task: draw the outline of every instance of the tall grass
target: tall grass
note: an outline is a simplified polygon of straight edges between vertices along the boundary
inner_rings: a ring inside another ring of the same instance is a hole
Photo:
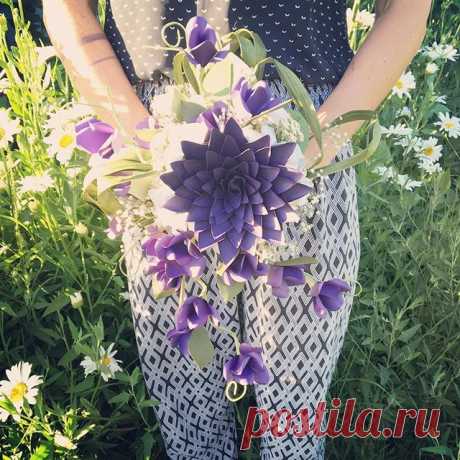
[[[6,22],[1,19],[0,64],[9,87],[0,97],[0,106],[9,107],[22,126],[15,143],[1,152],[0,175],[0,373],[20,361],[32,362],[34,372],[44,376],[36,406],[26,408],[20,421],[0,422],[0,451],[5,459],[28,458],[161,458],[163,454],[158,428],[139,368],[129,306],[122,293],[126,290],[118,243],[106,238],[106,218],[82,199],[82,182],[86,159],[77,152],[69,165],[62,165],[49,155],[44,140],[49,113],[73,99],[73,89],[59,61],[41,59],[21,9],[14,9],[16,47],[10,48],[5,40]],[[442,135],[434,124],[439,110],[460,114],[460,64],[447,61],[432,79],[425,75],[426,58],[420,53],[411,67],[418,84],[408,101],[392,97],[382,106],[380,120],[385,127],[402,120],[421,137],[435,136],[443,144],[442,172],[429,176],[416,168],[412,154],[396,144],[398,138],[387,136],[372,164],[358,168],[362,251],[359,280],[363,288],[354,305],[344,348],[329,396],[355,397],[360,407],[384,407],[385,423],[393,424],[395,411],[401,407],[441,407],[440,439],[416,439],[408,434],[399,440],[349,439],[328,440],[328,459],[379,459],[458,458],[460,446],[459,416],[460,258],[459,154],[460,140]],[[459,48],[460,2],[444,0],[435,2],[426,43],[443,42]],[[84,356],[95,356],[100,346],[115,343],[124,370],[106,383],[98,374],[86,377],[80,364]],[[375,166],[384,164],[423,183],[412,192],[372,172]],[[21,178],[48,172],[56,185],[42,193],[20,193]],[[361,43],[367,31],[356,27],[351,38],[356,47]],[[62,433],[76,448],[71,450],[56,442],[56,432]],[[414,115],[405,119],[396,114],[406,104]],[[355,9],[371,8],[371,1],[356,1]],[[79,167],[81,172],[71,179],[68,169]],[[74,293],[82,294],[82,302],[71,301]],[[446,95],[447,103],[435,102],[438,95]],[[256,458],[253,452],[244,458]],[[364,141],[357,135],[356,144]]]

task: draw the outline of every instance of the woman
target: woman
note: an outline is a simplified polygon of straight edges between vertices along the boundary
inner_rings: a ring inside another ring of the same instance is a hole
[[[310,92],[323,125],[351,110],[377,108],[419,48],[424,35],[431,1],[420,0],[414,10],[412,0],[376,0],[376,24],[355,57],[348,48],[346,26],[346,0],[299,0],[295,1],[243,0],[135,0],[109,0],[105,34],[96,19],[96,5],[87,0],[44,0],[44,14],[50,36],[81,95],[93,106],[104,121],[114,123],[114,115],[127,131],[133,133],[135,126],[147,116],[150,98],[166,84],[171,56],[153,48],[159,43],[162,23],[174,20],[184,22],[197,13],[204,16],[221,33],[240,27],[247,27],[259,33],[266,45],[270,55],[282,61],[298,73]],[[224,397],[223,364],[233,352],[232,340],[221,332],[214,331],[212,338],[217,350],[215,358],[208,368],[200,370],[167,343],[166,332],[173,327],[177,301],[171,298],[157,302],[151,297],[139,244],[134,244],[127,257],[133,315],[142,367],[151,396],[161,401],[156,409],[168,455],[171,459],[237,459],[236,433],[233,408]],[[341,349],[352,303],[350,296],[342,309],[319,320],[315,317],[304,289],[294,289],[290,298],[276,301],[259,281],[252,282],[236,301],[225,303],[218,294],[211,268],[206,275],[210,300],[219,312],[221,321],[249,341],[262,347],[264,360],[274,378],[269,385],[255,386],[258,406],[273,412],[286,407],[294,412],[307,407],[313,422],[315,405],[324,398]],[[317,212],[308,229],[292,225],[287,229],[288,239],[304,255],[313,255],[321,260],[314,273],[321,280],[337,277],[344,278],[355,288],[360,249],[354,170],[349,170],[325,179]],[[291,435],[279,439],[269,434],[262,438],[261,453],[262,459],[322,459],[324,454],[324,440],[313,436],[297,438]],[[351,155],[348,141],[361,122],[354,122],[329,131],[324,140],[325,152],[322,165]],[[318,149],[312,141],[305,153],[307,164],[313,162]],[[284,91],[277,79],[272,82],[273,90]],[[266,78],[277,78],[270,72]]]

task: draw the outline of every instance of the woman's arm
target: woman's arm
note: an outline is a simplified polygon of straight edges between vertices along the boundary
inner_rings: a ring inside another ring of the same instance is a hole
[[[342,114],[355,110],[375,110],[384,99],[409,64],[420,47],[426,31],[426,24],[431,5],[431,0],[377,0],[376,5],[377,14],[375,23],[367,38],[352,60],[342,78],[332,93],[318,110],[318,116],[323,127]],[[327,132],[324,137],[324,156],[319,166],[325,166],[331,162],[342,145],[358,130],[363,123],[359,121],[340,126]],[[316,141],[311,141],[305,153],[307,164],[312,164],[319,151]]]
[[[99,23],[96,16],[96,1],[86,0],[43,0],[43,9],[45,24],[51,40],[74,84],[86,103],[90,104],[100,118],[114,126],[120,125],[128,134],[133,134],[136,124],[148,116],[148,112],[137,97]]]

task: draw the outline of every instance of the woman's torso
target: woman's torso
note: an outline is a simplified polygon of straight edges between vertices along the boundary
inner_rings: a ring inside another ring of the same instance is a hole
[[[168,73],[171,61],[171,53],[153,49],[155,45],[161,44],[161,29],[164,24],[171,21],[178,21],[184,24],[198,12],[202,15],[221,33],[244,27],[257,32],[264,42],[269,55],[286,64],[299,75],[305,84],[319,84],[328,83],[335,85],[344,73],[353,55],[348,43],[346,23],[346,0],[153,0],[107,0],[106,32],[130,80],[134,84],[141,80],[149,80],[162,73]],[[267,78],[272,75],[272,69],[267,66]]]

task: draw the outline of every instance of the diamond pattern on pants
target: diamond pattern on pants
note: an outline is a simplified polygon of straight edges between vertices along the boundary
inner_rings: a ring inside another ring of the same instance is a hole
[[[346,279],[352,286],[352,292],[346,296],[346,304],[340,311],[328,313],[324,319],[317,318],[308,295],[308,287],[291,287],[291,296],[286,299],[275,298],[271,293],[271,289],[259,279],[250,281],[237,302],[225,302],[220,297],[213,273],[217,262],[215,255],[210,257],[204,280],[208,288],[208,299],[217,309],[222,323],[254,345],[262,347],[264,360],[273,376],[272,383],[255,388],[258,406],[273,411],[288,407],[294,412],[307,407],[313,424],[314,411],[319,401],[324,399],[341,350],[348,323],[356,281],[360,252],[355,173],[352,168],[324,179],[324,190],[309,232],[302,232],[297,224],[289,224],[285,233],[286,239],[301,248],[301,254],[316,257],[319,263],[312,267],[313,274],[319,281],[337,277]],[[174,316],[177,309],[177,299],[173,297],[155,301],[150,292],[150,277],[145,275],[146,264],[135,231],[124,234],[124,244],[134,325],[143,374],[151,397],[159,400],[160,404],[155,409],[168,455],[172,459],[223,460],[237,458],[236,432],[233,406],[224,397],[225,384],[222,374],[223,364],[234,352],[233,340],[228,336],[208,326],[210,336],[216,348],[215,356],[210,366],[200,371],[189,358],[182,357],[177,349],[172,348],[166,338],[167,332],[174,327]],[[261,439],[261,459],[322,460],[324,455],[324,438],[309,436],[299,439],[291,435],[280,439],[268,434]],[[316,107],[322,103],[333,89],[328,85],[308,88]],[[159,87],[146,83],[139,91],[147,104]],[[351,147],[348,143],[337,155],[337,159],[346,159],[352,154]],[[287,95],[280,83],[273,83],[272,88],[283,96]],[[197,294],[198,288],[189,283],[188,294]],[[238,308],[245,320],[240,328]]]

